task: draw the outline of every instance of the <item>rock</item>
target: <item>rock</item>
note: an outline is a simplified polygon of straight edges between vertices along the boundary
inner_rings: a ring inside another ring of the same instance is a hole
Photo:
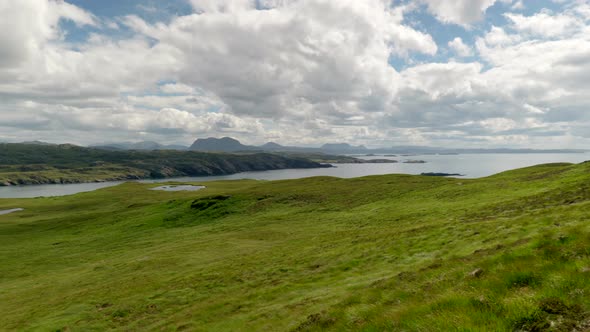
[[[476,269],[469,273],[469,276],[473,278],[479,278],[483,273],[484,272],[483,269],[479,268]]]
[[[385,159],[374,159],[370,160],[365,160],[365,161],[361,163],[381,164],[392,163],[398,163],[398,161],[397,160]]]

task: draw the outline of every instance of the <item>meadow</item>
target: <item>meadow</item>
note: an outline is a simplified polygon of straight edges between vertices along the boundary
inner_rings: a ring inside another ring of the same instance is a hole
[[[102,331],[106,330],[225,331],[584,331],[590,328],[590,163],[577,164],[549,164],[515,170],[480,179],[461,179],[403,175],[389,175],[347,179],[324,177],[269,182],[249,180],[204,183],[207,188],[196,192],[165,192],[148,190],[161,184],[128,183],[92,192],[63,197],[24,199],[0,199],[0,210],[18,208],[25,210],[0,217],[0,329],[30,331]]]

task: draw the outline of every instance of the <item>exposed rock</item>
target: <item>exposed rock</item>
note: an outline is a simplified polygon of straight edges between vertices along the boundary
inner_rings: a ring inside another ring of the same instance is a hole
[[[478,278],[483,274],[484,270],[480,268],[478,268],[469,273],[469,276],[473,278]]]

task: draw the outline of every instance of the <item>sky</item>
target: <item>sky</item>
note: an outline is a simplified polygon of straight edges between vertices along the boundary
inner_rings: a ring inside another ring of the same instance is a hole
[[[0,0],[0,141],[13,142],[36,140],[84,145],[117,142],[156,141],[164,144],[189,144],[197,138],[231,136],[247,144],[262,144],[269,141],[290,145],[311,146],[339,142],[377,147],[412,145],[495,148],[590,148],[590,0],[131,0]]]

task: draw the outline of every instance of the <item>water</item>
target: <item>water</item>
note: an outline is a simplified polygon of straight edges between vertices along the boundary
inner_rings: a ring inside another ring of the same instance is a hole
[[[421,160],[428,161],[424,164],[406,164],[402,163],[390,164],[338,164],[336,168],[302,169],[295,169],[254,172],[247,172],[223,176],[174,178],[175,179],[141,180],[142,183],[159,183],[171,181],[194,182],[202,183],[207,181],[244,179],[271,180],[293,179],[317,176],[330,176],[348,178],[372,175],[395,174],[417,174],[430,172],[463,174],[465,178],[475,178],[489,176],[503,171],[545,163],[562,162],[579,163],[590,159],[590,154],[586,153],[578,154],[475,154],[453,155],[425,155],[389,157],[380,156],[358,157],[365,159]],[[61,196],[90,191],[119,184],[119,182],[102,183],[23,186],[0,187],[0,198],[20,198],[44,196]]]
[[[4,215],[16,212],[22,211],[25,209],[20,208],[16,208],[14,209],[4,210],[0,210],[0,215]]]
[[[176,186],[162,186],[154,188],[151,188],[151,190],[164,191],[174,192],[177,191],[196,191],[206,188],[203,186],[183,185],[180,185]]]
[[[93,183],[71,184],[58,184],[38,185],[14,186],[0,187],[0,198],[25,198],[42,197],[61,196],[70,195],[82,192],[88,192],[103,188],[114,186],[123,182],[104,182],[102,183]]]

